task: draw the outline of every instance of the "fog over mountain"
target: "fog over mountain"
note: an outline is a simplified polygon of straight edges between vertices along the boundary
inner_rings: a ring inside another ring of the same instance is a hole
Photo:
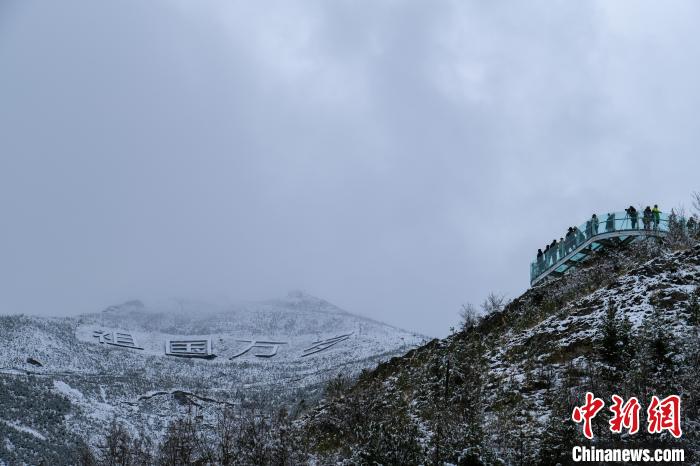
[[[334,2],[122,1],[118,2],[6,0],[0,3],[0,312],[59,316],[99,311],[111,303],[172,297],[208,301],[259,300],[300,288],[350,311],[423,334],[444,336],[457,321],[461,303],[480,301],[490,289],[516,297],[528,287],[528,264],[538,247],[597,212],[656,202],[665,210],[688,200],[700,168],[698,119],[700,43],[695,22],[700,6],[695,2],[526,2]]]

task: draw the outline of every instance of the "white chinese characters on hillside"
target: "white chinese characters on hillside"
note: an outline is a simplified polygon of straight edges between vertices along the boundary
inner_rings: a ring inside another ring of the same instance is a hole
[[[303,354],[300,356],[304,357],[324,351],[340,342],[348,339],[352,334],[352,333],[340,335],[329,339],[316,341],[313,345],[303,350]]]
[[[247,353],[251,350],[255,348],[261,349],[266,351],[259,351],[251,353],[257,357],[268,358],[274,357],[278,352],[280,345],[287,344],[287,342],[268,341],[252,340],[236,340],[239,342],[248,344],[240,351],[229,359],[237,358]]]
[[[166,339],[164,347],[166,356],[193,358],[212,359],[217,356],[213,350],[213,342],[211,338],[182,337]],[[239,347],[231,350],[224,350],[229,359],[237,359],[247,354],[259,358],[271,359],[279,354],[281,346],[290,344],[285,341],[279,341],[248,339],[238,339]],[[144,348],[137,344],[133,334],[127,332],[112,330],[93,330],[92,338],[97,338],[99,343],[131,349],[143,350]],[[354,332],[350,332],[325,339],[314,341],[312,345],[304,349],[298,357],[304,357],[323,352],[343,341],[348,340]],[[234,354],[229,356],[232,350]]]
[[[93,333],[93,337],[98,338],[99,343],[142,350],[143,348],[137,345],[133,336],[129,333],[113,331],[107,332],[100,330],[98,330]]]
[[[212,343],[211,339],[167,339],[165,345],[165,354],[171,356],[210,359],[216,357],[212,349]]]

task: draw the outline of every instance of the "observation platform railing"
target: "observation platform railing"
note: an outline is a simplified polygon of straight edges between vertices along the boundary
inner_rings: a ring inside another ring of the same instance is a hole
[[[653,215],[649,218],[645,218],[643,212],[637,212],[636,218],[632,217],[626,212],[605,213],[599,217],[597,225],[592,219],[577,227],[574,234],[562,241],[558,241],[557,245],[532,262],[530,268],[530,278],[531,286],[536,284],[548,277],[554,277],[561,276],[569,269],[587,258],[592,252],[609,245],[629,242],[640,236],[650,236],[663,237],[668,233],[669,225],[669,214],[661,213],[657,220]]]

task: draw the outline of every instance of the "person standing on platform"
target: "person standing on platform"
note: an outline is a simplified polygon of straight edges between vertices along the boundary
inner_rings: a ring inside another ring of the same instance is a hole
[[[695,217],[691,216],[687,221],[687,225],[688,235],[692,238],[698,235],[698,223]]]
[[[642,221],[643,221],[643,227],[645,230],[649,230],[652,222],[652,211],[649,205],[644,209]]]
[[[609,213],[607,214],[606,223],[606,232],[613,232],[615,229],[615,214],[613,213]]]
[[[654,229],[657,230],[659,226],[661,214],[661,212],[657,204],[655,204],[654,207],[651,212],[652,212],[653,217]]]
[[[634,206],[630,206],[629,208],[625,210],[631,222],[631,229],[635,229],[636,230],[638,226],[638,213]]]
[[[565,248],[567,255],[573,248],[574,239],[573,234],[573,228],[569,227],[565,237]]]
[[[564,238],[562,236],[559,241],[559,257],[560,259],[564,257],[566,254]]]
[[[598,234],[599,226],[599,220],[596,214],[594,213],[592,216],[591,220],[592,226],[593,235],[597,235]]]

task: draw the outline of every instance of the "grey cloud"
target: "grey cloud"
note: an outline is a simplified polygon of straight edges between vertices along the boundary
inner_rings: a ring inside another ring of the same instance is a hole
[[[515,296],[528,286],[528,264],[537,248],[590,214],[635,203],[659,202],[666,209],[684,201],[697,186],[698,53],[693,3],[609,2],[316,2],[121,2],[109,4],[75,0],[57,3],[6,1],[0,8],[0,207],[3,216],[0,312],[59,314],[91,311],[131,297],[253,298],[279,295],[294,287],[307,290],[353,311],[428,334],[442,335],[456,322],[459,305],[497,290]]]

